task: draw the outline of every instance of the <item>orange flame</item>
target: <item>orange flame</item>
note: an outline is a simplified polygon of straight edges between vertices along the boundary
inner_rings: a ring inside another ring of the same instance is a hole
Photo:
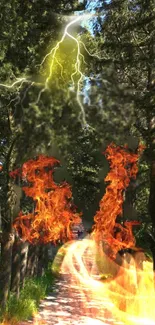
[[[59,161],[52,157],[40,156],[35,160],[30,160],[23,164],[22,169],[18,169],[10,173],[10,176],[15,178],[17,175],[21,175],[22,178],[31,185],[23,187],[24,193],[35,201],[35,205],[34,212],[24,215],[20,212],[19,216],[15,220],[14,227],[22,237],[25,240],[27,240],[32,243],[38,243],[36,242],[44,243],[53,242],[55,243],[59,240],[65,242],[66,240],[74,238],[72,230],[73,226],[81,222],[80,214],[76,213],[75,207],[71,201],[72,195],[70,186],[65,182],[60,185],[56,184],[53,179],[53,169],[55,165],[59,164]]]
[[[140,145],[137,153],[133,153],[127,152],[126,147],[122,148],[112,144],[107,147],[105,154],[107,159],[110,163],[110,171],[105,179],[106,182],[110,182],[106,189],[106,193],[100,202],[100,209],[97,213],[94,218],[95,222],[94,228],[94,232],[97,240],[104,240],[112,247],[113,251],[112,255],[115,255],[119,249],[135,246],[135,242],[134,237],[132,233],[132,226],[140,223],[136,221],[130,222],[125,222],[124,227],[115,222],[117,217],[122,214],[123,196],[124,192],[128,186],[131,178],[135,178],[138,171],[137,163],[139,156],[143,150],[145,146]],[[115,234],[116,229],[120,231]]]
[[[60,285],[60,290],[55,307],[51,306],[57,316],[57,324],[100,325],[116,324],[135,325],[155,325],[155,307],[154,275],[152,263],[148,262],[143,252],[135,251],[133,256],[127,253],[122,257],[118,252],[119,248],[130,247],[135,244],[132,232],[132,226],[137,224],[137,222],[126,222],[123,226],[116,223],[116,217],[122,213],[123,196],[123,192],[129,184],[131,178],[135,178],[138,170],[137,165],[139,155],[144,148],[140,146],[137,154],[128,153],[125,149],[111,145],[106,149],[107,159],[109,160],[111,170],[106,179],[110,183],[107,188],[106,194],[101,201],[100,206],[100,210],[95,217],[96,222],[92,236],[80,241],[72,241],[61,248],[53,263],[53,271],[59,270],[66,280],[67,286]],[[44,185],[41,189],[40,201],[38,202],[37,196],[31,195],[37,202],[36,206],[37,226],[38,228],[38,216],[42,206],[47,207],[47,199],[43,200],[45,194],[49,194],[50,200],[49,207],[54,200],[53,206],[58,210],[61,203],[60,196],[56,194],[54,199],[54,193],[61,188],[56,185],[51,177],[50,191],[46,193],[42,188],[50,188],[44,182],[46,178],[41,168],[41,180],[38,171],[37,177]],[[115,261],[108,256],[104,250],[104,240],[111,245],[116,257]],[[70,316],[63,310],[64,306],[61,302],[64,295],[64,289],[67,300],[67,306],[73,308]],[[49,324],[49,315],[47,312],[47,318],[41,319],[36,317],[34,321],[34,325]],[[119,234],[120,238],[115,238],[115,229],[116,225],[120,230]],[[36,174],[31,183],[35,186]],[[28,180],[28,171],[26,170],[25,176]],[[40,216],[41,221],[46,218]],[[33,186],[29,189],[33,190]]]
[[[58,315],[59,324],[67,324],[74,323],[75,316],[78,320],[76,324],[102,324],[106,325],[111,324],[142,325],[155,325],[155,311],[154,307],[155,303],[154,278],[153,267],[152,263],[147,261],[143,252],[136,252],[133,258],[130,254],[126,254],[122,257],[118,254],[117,259],[117,263],[112,260],[104,253],[102,245],[95,242],[94,240],[86,238],[85,240],[72,242],[66,248],[66,254],[61,265],[61,272],[67,279],[67,288],[66,297],[68,297],[68,305],[72,298],[74,306],[74,313],[70,322],[66,315],[60,312],[60,316]],[[57,301],[61,303],[61,299],[63,296],[63,287]],[[98,267],[98,257],[100,260],[100,267]],[[54,263],[58,261],[56,256]]]

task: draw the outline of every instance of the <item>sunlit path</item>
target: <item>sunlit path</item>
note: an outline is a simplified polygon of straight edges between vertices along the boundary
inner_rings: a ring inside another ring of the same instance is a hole
[[[72,289],[70,286],[70,281],[67,275],[63,275],[63,279],[57,280],[54,286],[54,291],[48,296],[47,296],[45,300],[41,302],[40,306],[40,310],[34,319],[34,321],[23,322],[19,325],[33,324],[37,325],[38,324],[64,325],[97,325],[111,325],[115,324],[120,325],[124,323],[118,321],[112,317],[110,310],[110,302],[106,299],[102,302],[103,306],[102,315],[102,319],[92,319],[91,314],[95,311],[99,315],[100,303],[101,305],[100,299],[95,301],[90,301],[89,306],[85,311],[83,315],[83,309],[81,308],[83,297],[79,290],[77,286],[72,284]]]
[[[153,277],[152,264],[144,260],[143,268],[141,270],[139,263],[142,259],[144,254],[139,252],[134,259],[131,254],[126,254],[122,259],[121,265],[117,262],[112,260],[101,250],[99,245],[96,245],[95,241],[88,237],[82,240],[72,241],[61,248],[59,254],[56,255],[53,265],[59,265],[59,276],[52,288],[51,292],[40,304],[40,308],[38,313],[30,323],[34,325],[43,325],[47,324],[56,325],[122,325],[155,325],[155,316],[153,308],[155,298],[153,286]],[[100,266],[97,257],[98,253],[102,263]],[[65,255],[60,259],[63,248]],[[29,325],[24,322],[19,325]],[[104,278],[105,274],[109,277]]]
[[[39,313],[35,316],[33,321],[23,322],[19,325],[28,325],[28,323],[34,325],[42,325],[44,324],[59,325],[123,325],[123,323],[115,319],[111,312],[113,305],[111,301],[105,296],[99,294],[98,296],[92,296],[89,286],[84,282],[80,284],[74,275],[72,267],[71,261],[68,260],[68,254],[66,254],[61,266],[61,274],[59,278],[55,282],[51,289],[51,293],[40,303]],[[75,242],[69,246],[71,247],[75,244],[84,249],[83,259],[89,273],[91,273],[94,279],[98,280],[99,276],[97,267],[95,261],[94,251],[90,248],[85,249],[89,240],[84,240]],[[74,268],[80,275],[81,269],[81,263],[77,259],[73,259]],[[85,274],[82,275],[85,277]]]

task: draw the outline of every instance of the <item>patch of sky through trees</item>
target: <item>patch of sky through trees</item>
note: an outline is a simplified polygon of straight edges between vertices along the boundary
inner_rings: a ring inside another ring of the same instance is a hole
[[[92,37],[95,37],[96,35],[101,33],[102,29],[102,24],[104,20],[105,14],[103,11],[103,2],[109,3],[110,1],[109,0],[105,1],[99,0],[87,0],[85,10],[77,14],[81,15],[85,13],[89,13],[93,15],[90,19],[87,19],[82,21],[81,26],[87,30],[88,30]],[[83,96],[83,103],[89,106],[91,105],[90,97],[92,82],[93,79],[93,84],[96,83],[96,86],[100,87],[101,85],[101,78],[100,74],[96,74],[98,75],[93,76],[95,75],[85,76],[85,77],[83,81],[84,84],[80,94]],[[99,105],[102,106],[102,100],[100,99]],[[79,4],[84,2],[83,0],[79,0]]]

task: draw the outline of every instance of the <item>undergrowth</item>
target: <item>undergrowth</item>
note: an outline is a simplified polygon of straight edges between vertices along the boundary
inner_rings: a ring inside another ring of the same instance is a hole
[[[45,297],[48,293],[49,289],[51,290],[51,286],[54,281],[54,277],[51,272],[49,268],[45,274],[45,275],[39,278],[37,278],[39,277],[26,279],[23,289],[21,289],[19,299],[17,299],[16,295],[11,293],[9,297],[5,311],[1,312],[0,313],[0,318],[1,324],[7,324],[14,325],[21,321],[30,319],[30,318],[36,314],[39,306],[40,301],[45,298]]]

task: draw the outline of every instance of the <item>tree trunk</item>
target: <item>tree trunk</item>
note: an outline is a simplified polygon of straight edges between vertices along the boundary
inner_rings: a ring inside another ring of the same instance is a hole
[[[49,247],[48,245],[44,245],[43,247],[43,245],[39,247],[38,254],[38,263],[37,276],[41,276],[43,275],[45,270],[47,269],[48,265],[48,247]]]
[[[1,247],[0,280],[0,295],[1,308],[5,308],[7,301],[8,296],[10,289],[11,276],[12,266],[12,250],[14,242],[15,232],[12,227],[13,215],[13,209],[15,204],[16,198],[16,196],[14,192],[13,187],[9,180],[8,171],[7,178],[6,186],[5,190],[6,196],[6,201],[4,200],[3,204],[2,225],[2,242]]]
[[[21,252],[21,262],[20,267],[21,265],[20,272],[20,281],[21,287],[23,287],[25,282],[26,271],[28,256],[28,252],[29,244],[28,242],[24,242],[22,243]]]
[[[149,212],[151,217],[153,230],[153,236],[155,239],[155,160],[151,162],[150,182],[150,188],[149,205]],[[152,240],[151,247],[152,254],[153,260],[153,269],[155,272],[155,242],[153,241]]]
[[[19,297],[20,287],[20,268],[21,250],[21,242],[19,240],[15,240],[13,247],[12,256],[12,266],[11,283],[11,291],[15,293],[17,297]]]
[[[44,270],[46,270],[48,266],[49,260],[48,253],[49,245],[45,245],[44,248],[43,263]]]
[[[38,247],[34,246],[35,245],[31,245],[29,246],[28,255],[27,268],[26,272],[26,276],[28,277],[32,277],[37,274],[38,257],[37,255]]]
[[[6,306],[8,296],[10,289],[11,276],[12,264],[12,251],[14,240],[14,230],[12,229],[13,215],[13,211],[16,201],[16,196],[13,187],[9,174],[12,169],[16,159],[16,153],[15,149],[16,141],[20,135],[15,132],[14,125],[14,114],[11,114],[10,110],[8,110],[7,117],[7,122],[6,127],[8,128],[7,135],[7,139],[8,145],[6,145],[6,149],[4,157],[3,174],[2,198],[1,202],[2,216],[2,233],[1,250],[0,273],[0,296],[1,308],[5,308]]]
[[[1,248],[1,255],[0,274],[0,292],[1,308],[4,309],[6,305],[7,300],[10,288],[11,276],[12,255],[12,249],[14,241],[14,233],[12,232],[9,233],[5,232],[3,234]]]
[[[44,248],[45,247],[40,245],[38,251],[38,263],[37,272],[37,276],[39,277],[43,275],[43,266],[44,268],[43,263]]]

